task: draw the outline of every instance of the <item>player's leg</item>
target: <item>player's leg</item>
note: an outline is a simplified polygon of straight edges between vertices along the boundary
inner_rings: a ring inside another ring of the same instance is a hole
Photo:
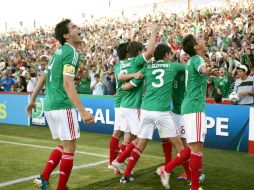
[[[122,178],[120,181],[120,183],[125,183],[130,181],[131,173],[133,169],[138,161],[148,142],[148,141],[152,139],[153,133],[155,126],[152,114],[148,111],[141,110],[141,117],[137,141],[137,144],[130,154],[130,158],[126,167],[126,169]]]
[[[69,177],[71,173],[74,161],[74,155],[76,148],[76,139],[80,137],[80,133],[76,112],[74,109],[65,109],[67,110],[62,110],[61,116],[56,116],[56,117],[59,121],[59,137],[62,142],[63,147],[64,149],[60,164],[60,171],[58,185],[57,190],[66,190],[66,185],[68,181]]]
[[[163,138],[162,141],[162,147],[164,155],[165,160],[164,162],[164,166],[166,166],[172,159],[172,144],[169,139],[170,138]]]
[[[187,142],[191,144],[190,168],[191,170],[191,190],[198,190],[200,186],[200,177],[202,172],[203,152],[202,154],[203,144],[205,139],[206,129],[206,121],[205,114],[201,112],[197,112],[199,113],[188,114],[184,116],[184,119],[186,123],[187,137]],[[192,125],[189,123],[187,123],[187,120],[192,120]]]
[[[132,135],[136,136],[138,132],[139,123],[139,119],[138,110],[136,109],[134,109],[122,108],[126,123],[128,126]],[[118,163],[122,163],[127,159],[125,158],[129,157],[132,151],[135,147],[137,143],[137,139],[135,138],[126,148],[124,152],[121,152],[118,156],[116,160]],[[113,162],[112,164],[114,165]]]
[[[121,111],[120,109],[122,108],[115,108],[115,119],[114,130],[110,140],[109,147],[109,166],[107,167],[111,168],[111,164],[114,159],[116,159],[117,156],[119,151],[119,140],[122,134],[121,127]]]
[[[186,138],[186,134],[185,127],[184,123],[183,116],[179,114],[176,114],[172,113],[173,118],[177,127],[178,131],[179,134],[183,145],[185,146],[183,147],[186,147],[191,146],[187,143]],[[184,173],[176,179],[181,180],[186,180],[190,179],[186,173],[185,171]],[[182,164],[182,165],[185,170],[187,170],[184,168],[188,167],[189,169],[189,160],[188,160],[186,161]]]
[[[62,157],[63,148],[61,144],[59,144],[51,153],[45,165],[41,175],[40,177],[34,180],[34,182],[37,187],[41,189],[47,189],[49,182],[50,176],[54,169],[56,168],[60,161]],[[45,112],[45,116],[47,120],[49,126],[53,139],[55,139],[59,138],[56,126],[57,124],[53,118],[53,114],[52,111],[47,111],[49,112]]]
[[[175,146],[178,153],[175,159],[170,162],[166,166],[160,167],[157,170],[157,174],[161,176],[161,181],[164,187],[169,188],[169,176],[173,169],[177,166],[183,163],[183,161],[187,160],[190,155],[190,148],[185,150],[179,135],[178,132],[177,128],[174,122],[170,113],[166,113],[161,116],[163,116],[157,124],[158,131],[160,135],[161,138],[169,138],[173,145]],[[190,172],[188,168],[189,167],[183,167],[185,168],[188,175],[190,176]]]

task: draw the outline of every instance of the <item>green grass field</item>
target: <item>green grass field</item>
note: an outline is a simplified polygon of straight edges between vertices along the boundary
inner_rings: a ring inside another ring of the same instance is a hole
[[[137,165],[134,172],[135,181],[129,184],[123,185],[119,183],[120,176],[114,175],[112,171],[107,169],[107,164],[108,142],[111,135],[105,135],[85,132],[81,132],[81,137],[78,141],[78,148],[79,153],[76,154],[75,167],[69,181],[69,186],[71,190],[122,190],[155,190],[164,189],[161,184],[158,176],[153,176],[152,173],[164,160],[162,153],[161,142],[150,142],[146,150]],[[28,178],[27,180],[22,179],[39,174],[43,167],[52,148],[56,146],[57,142],[52,140],[49,129],[41,127],[25,127],[0,124],[0,190],[31,190],[36,189],[33,185],[33,180]],[[206,179],[203,185],[204,190],[239,190],[254,189],[254,156],[243,153],[221,150],[205,148],[204,153],[204,171],[206,175]],[[175,180],[184,170],[180,167],[176,169],[176,174],[171,176],[171,189],[180,190],[189,190],[188,185],[184,182]],[[56,188],[58,175],[54,174],[50,181],[52,190]],[[21,181],[15,184],[11,181],[21,179]],[[10,182],[10,185],[6,186],[7,182]]]

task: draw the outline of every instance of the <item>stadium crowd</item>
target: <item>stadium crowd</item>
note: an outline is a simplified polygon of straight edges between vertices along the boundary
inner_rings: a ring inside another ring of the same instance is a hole
[[[152,21],[158,21],[160,26],[160,30],[157,36],[157,41],[169,44],[173,50],[175,54],[172,60],[180,62],[180,58],[185,55],[182,49],[182,41],[184,36],[191,33],[205,39],[209,51],[207,55],[211,62],[218,71],[216,75],[209,78],[207,92],[207,98],[214,98],[216,102],[220,102],[222,98],[228,98],[230,93],[238,82],[234,82],[239,78],[243,78],[238,74],[237,68],[241,66],[244,73],[249,77],[254,75],[254,2],[250,0],[243,4],[241,0],[236,4],[226,8],[209,8],[197,10],[191,10],[187,14],[183,15],[172,14],[160,12],[156,14],[151,14],[134,22],[124,18],[101,18],[92,24],[86,24],[82,26],[83,43],[81,44],[79,52],[81,56],[80,67],[76,77],[76,86],[79,94],[109,95],[114,95],[116,91],[116,84],[113,69],[114,65],[118,60],[116,49],[117,45],[124,42],[134,40],[141,41],[145,47],[148,45],[150,36],[147,29]],[[40,73],[44,71],[51,56],[59,46],[53,35],[53,29],[45,30],[42,28],[31,33],[25,33],[14,31],[2,34],[0,34],[0,91],[9,92],[32,92],[40,76]],[[41,93],[45,93],[44,89]],[[240,94],[244,96],[247,94]]]

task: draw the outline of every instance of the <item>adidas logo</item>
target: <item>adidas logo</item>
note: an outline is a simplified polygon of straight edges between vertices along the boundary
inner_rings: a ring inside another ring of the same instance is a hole
[[[48,163],[54,164],[54,161],[53,160],[49,160]]]

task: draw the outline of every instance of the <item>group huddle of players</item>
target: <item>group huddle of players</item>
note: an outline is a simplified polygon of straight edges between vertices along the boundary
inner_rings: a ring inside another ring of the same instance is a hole
[[[157,168],[156,173],[160,176],[162,184],[166,189],[170,189],[169,178],[170,174],[176,166],[182,165],[185,171],[186,178],[191,180],[191,190],[203,189],[200,186],[200,179],[202,168],[202,146],[205,139],[206,129],[205,106],[207,79],[212,70],[205,58],[205,54],[207,51],[204,40],[196,38],[192,35],[185,36],[183,43],[183,48],[184,52],[181,55],[181,63],[173,62],[172,58],[174,54],[171,49],[167,44],[156,44],[156,38],[158,26],[154,24],[152,31],[149,44],[144,52],[141,43],[136,41],[120,44],[117,49],[118,56],[120,61],[116,64],[114,68],[117,84],[117,91],[115,97],[115,122],[114,131],[110,141],[109,150],[109,163],[108,168],[123,174],[120,183],[127,183],[134,180],[132,176],[132,171],[149,141],[153,136],[153,131],[157,128],[159,135],[162,140],[162,145],[165,158],[165,164],[161,167]],[[172,158],[172,143],[178,153],[174,160]],[[124,140],[119,147],[119,139],[124,132]],[[174,108],[170,111],[171,100]],[[125,166],[126,159],[128,159],[127,165]]]

